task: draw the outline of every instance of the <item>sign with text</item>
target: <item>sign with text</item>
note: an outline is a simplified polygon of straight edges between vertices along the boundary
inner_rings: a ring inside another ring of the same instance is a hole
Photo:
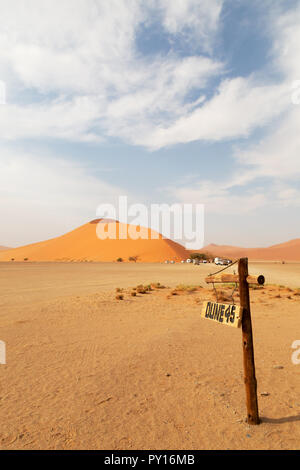
[[[201,316],[208,319],[237,328],[241,326],[242,314],[242,309],[240,306],[234,305],[217,303],[209,301],[203,302],[203,307],[201,312]]]

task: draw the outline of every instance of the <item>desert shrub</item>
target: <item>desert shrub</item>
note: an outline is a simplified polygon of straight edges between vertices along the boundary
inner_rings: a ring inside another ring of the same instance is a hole
[[[202,288],[202,286],[200,285],[190,285],[180,284],[176,286],[176,290],[179,291],[193,292],[196,291],[200,288]]]
[[[131,294],[131,296],[135,297],[137,295],[135,291],[132,291]]]
[[[162,286],[160,282],[152,282],[150,285],[152,289],[164,289],[165,287],[163,284]]]
[[[193,259],[198,260],[209,260],[211,259],[211,255],[207,253],[192,253],[191,252],[190,259],[195,260]]]
[[[137,262],[138,257],[136,256],[131,256],[127,259],[132,262]]]
[[[124,298],[124,296],[120,294],[119,294],[117,295],[116,296],[116,300],[123,300]]]
[[[158,288],[156,289],[160,288],[161,284],[158,282],[152,282],[151,285],[152,288]]]
[[[24,261],[28,261],[28,258],[24,258]]]
[[[118,259],[117,257],[117,262],[123,262],[123,258],[119,257]]]
[[[138,287],[137,285],[136,291],[137,293],[146,294],[147,291],[143,285],[139,285]]]

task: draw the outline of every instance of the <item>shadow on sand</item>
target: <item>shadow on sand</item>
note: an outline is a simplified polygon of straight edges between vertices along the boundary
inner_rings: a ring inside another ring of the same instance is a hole
[[[297,416],[292,416],[280,418],[270,418],[262,416],[260,418],[262,423],[277,424],[287,423],[291,422],[295,422],[300,421],[300,415],[295,415]]]

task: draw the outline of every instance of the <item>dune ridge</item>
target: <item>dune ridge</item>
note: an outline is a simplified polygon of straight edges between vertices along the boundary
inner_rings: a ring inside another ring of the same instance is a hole
[[[222,245],[210,244],[204,247],[201,251],[205,251],[210,253],[215,256],[234,258],[247,257],[251,260],[256,261],[262,260],[267,261],[300,261],[300,238],[297,238],[284,243],[274,245],[264,248],[246,248],[227,245]]]
[[[111,262],[121,258],[125,261],[129,261],[129,258],[135,258],[137,262],[162,262],[166,260],[171,260],[178,261],[188,258],[189,254],[187,250],[181,245],[171,240],[165,238],[160,234],[148,228],[125,224],[103,219],[96,219],[73,230],[61,236],[48,240],[12,249],[4,252],[0,254],[0,261],[8,261],[12,260],[19,261],[54,261],[58,262],[75,261],[96,261]],[[99,239],[97,235],[101,228],[100,223],[105,224],[107,230],[116,230],[116,239]],[[122,239],[122,233],[127,234],[138,229],[144,238],[135,240],[130,238]]]

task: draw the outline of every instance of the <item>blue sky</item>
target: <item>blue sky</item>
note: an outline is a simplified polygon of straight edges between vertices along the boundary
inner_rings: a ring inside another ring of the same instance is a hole
[[[205,242],[246,246],[266,246],[299,237],[300,175],[300,106],[292,99],[293,93],[298,97],[297,83],[300,79],[300,1],[194,0],[82,0],[6,1],[1,2],[0,49],[0,78],[6,87],[6,102],[0,106],[0,245],[16,246],[59,235],[96,217],[98,204],[116,202],[119,195],[128,195],[130,201],[137,203],[205,203]]]

